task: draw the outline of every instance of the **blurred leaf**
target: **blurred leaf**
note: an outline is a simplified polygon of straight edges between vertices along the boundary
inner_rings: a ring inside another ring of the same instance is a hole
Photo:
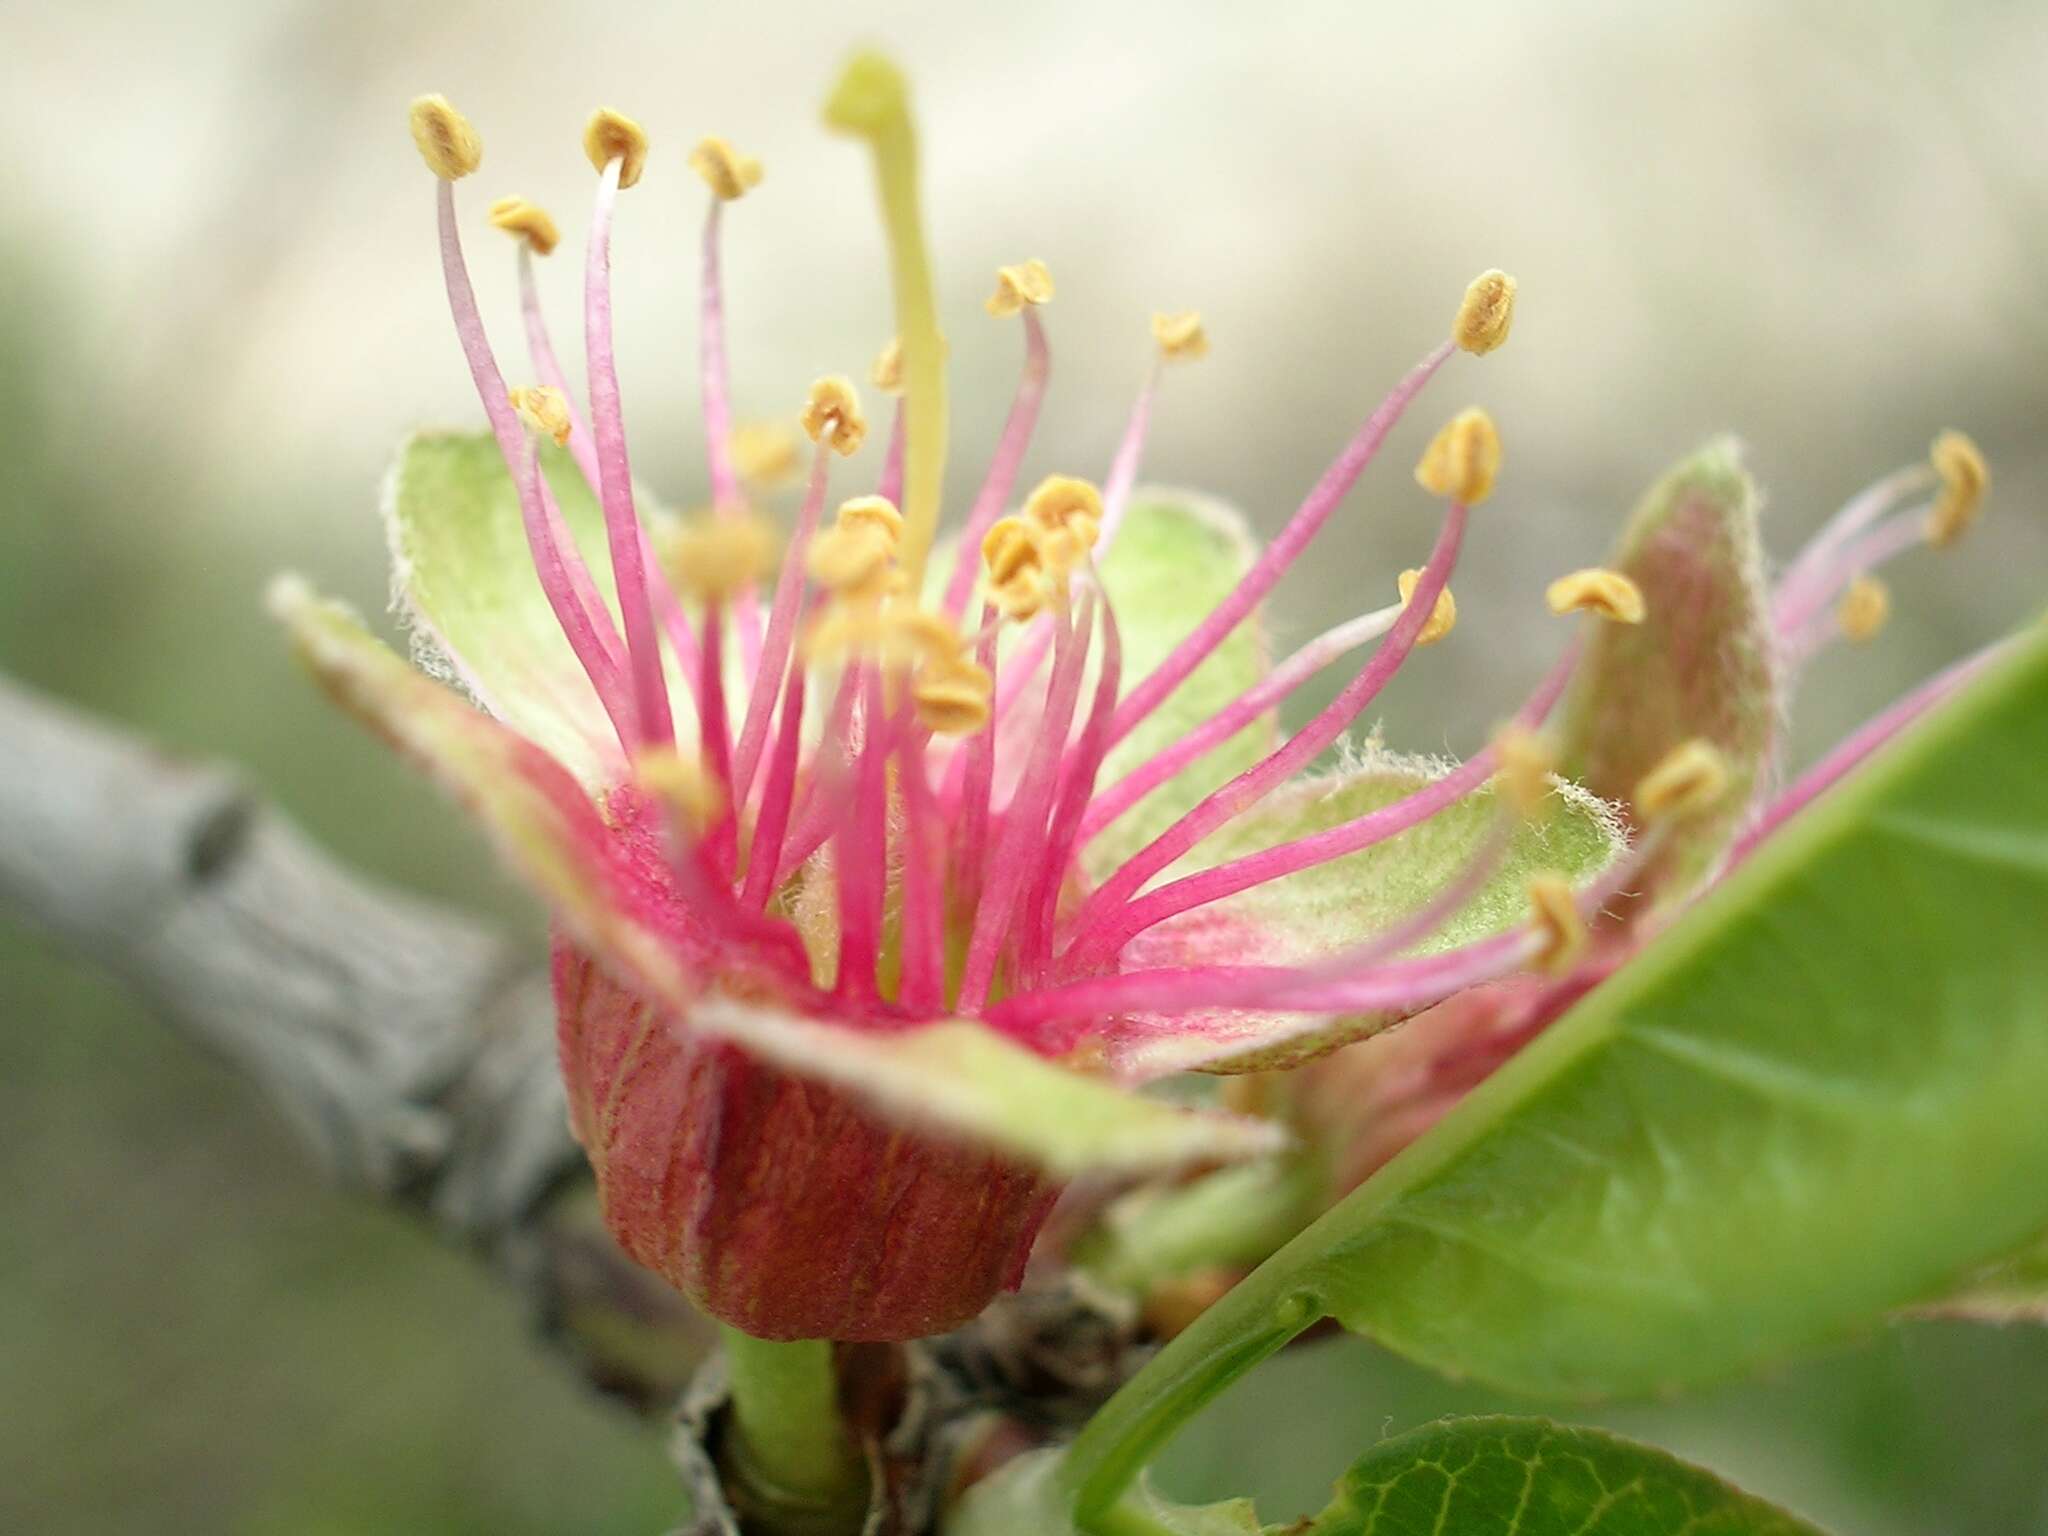
[[[1986,1268],[1950,1294],[1910,1309],[1919,1315],[1957,1318],[1990,1323],[2048,1323],[2048,1242],[2042,1242],[2012,1258]]]
[[[1541,1419],[1502,1416],[1441,1421],[1384,1442],[1355,1463],[1339,1483],[1336,1500],[1308,1526],[1304,1536],[1573,1536],[1815,1536],[1816,1528],[1662,1451],[1595,1430],[1560,1426]]]
[[[1077,1529],[1069,1512],[1069,1499],[1057,1479],[1061,1454],[1054,1449],[1020,1455],[974,1486],[946,1516],[941,1527],[947,1536],[1073,1536]],[[1116,1511],[1118,1536],[1258,1536],[1260,1526],[1249,1501],[1241,1499],[1201,1506],[1179,1505],[1163,1499],[1142,1482]]]
[[[1641,588],[1648,612],[1640,625],[1600,622],[1592,634],[1566,712],[1561,754],[1566,773],[1603,798],[1627,805],[1640,779],[1668,752],[1694,736],[1710,739],[1727,758],[1733,781],[1725,815],[1694,822],[1665,867],[1676,894],[1712,862],[1735,825],[1776,731],[1778,715],[1768,600],[1757,523],[1758,495],[1731,440],[1716,441],[1674,467],[1638,504],[1609,563]]]

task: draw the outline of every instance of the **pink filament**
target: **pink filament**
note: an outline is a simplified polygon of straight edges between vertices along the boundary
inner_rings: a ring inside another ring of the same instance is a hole
[[[999,956],[1011,934],[1011,917],[1032,867],[1028,852],[1043,841],[1046,808],[1079,693],[1095,599],[1092,589],[1084,591],[1073,620],[1057,624],[1055,659],[1045,713],[1022,777],[1008,807],[973,925],[959,997],[959,1008],[972,1012],[985,1004]]]
[[[785,688],[778,733],[770,759],[761,805],[756,821],[741,905],[750,912],[764,909],[776,887],[775,877],[790,816],[801,743],[801,724],[804,704],[806,673],[801,666],[790,671]]]
[[[1361,427],[1301,505],[1295,515],[1228,596],[1122,701],[1112,728],[1112,742],[1122,740],[1186,678],[1258,604],[1316,535],[1366,468],[1407,407],[1456,348],[1448,339],[1435,348],[1401,381]]]
[[[1490,745],[1454,770],[1400,799],[1339,824],[1208,868],[1143,894],[1111,917],[1100,920],[1088,938],[1104,952],[1113,953],[1138,933],[1179,914],[1368,848],[1418,826],[1483,785],[1495,771],[1497,752]],[[1566,687],[1577,652],[1575,647],[1554,667],[1516,717],[1516,724],[1532,730],[1542,725]]]
[[[878,665],[864,667],[864,729],[853,794],[842,801],[836,833],[834,864],[840,911],[839,995],[860,1005],[877,998],[876,977],[887,868],[887,764],[895,723],[884,716],[883,679]]]
[[[1397,603],[1339,624],[1304,645],[1221,711],[1104,790],[1089,805],[1079,832],[1084,844],[1152,791],[1265,714],[1321,669],[1353,649],[1385,634],[1399,614],[1402,606]]]
[[[666,747],[674,743],[673,723],[649,594],[642,534],[635,511],[613,346],[609,286],[609,238],[622,161],[616,157],[608,162],[599,180],[586,261],[585,326],[590,402],[600,476],[600,491],[632,679],[641,746]]]
[[[853,708],[858,690],[859,669],[849,666],[842,674],[827,716],[821,741],[812,755],[813,772],[797,808],[794,830],[789,835],[778,864],[777,885],[790,877],[823,843],[836,825],[838,800],[845,791],[851,763],[849,745]]]
[[[1026,357],[1010,410],[982,485],[959,536],[954,569],[942,604],[946,617],[956,622],[964,611],[981,565],[980,545],[989,528],[1008,503],[1021,462],[1035,427],[1049,376],[1049,350],[1042,323],[1031,305],[1021,311],[1026,340]]]
[[[963,894],[978,893],[983,883],[993,780],[995,728],[992,721],[971,735],[954,759],[964,764],[965,781],[961,804],[962,830],[954,864],[954,883]],[[984,602],[976,659],[993,683],[998,681],[998,633],[996,610]]]
[[[938,827],[925,767],[925,732],[905,728],[898,735],[898,775],[902,787],[905,841],[902,875],[902,961],[898,1000],[914,1016],[938,1012],[944,1005],[943,853],[936,835]]]
[[[1905,467],[1871,484],[1836,512],[1785,570],[1778,583],[1778,605],[1780,612],[1810,611],[1817,602],[1822,603],[1840,581],[1840,556],[1845,545],[1906,498],[1930,485],[1934,477],[1930,466],[1924,463]]]
[[[1085,969],[1113,954],[1120,941],[1110,941],[1121,926],[1108,920],[1150,878],[1179,859],[1204,838],[1255,803],[1331,745],[1401,668],[1430,616],[1456,562],[1467,520],[1467,507],[1456,502],[1449,509],[1435,547],[1404,610],[1361,671],[1316,718],[1274,752],[1202,801],[1123,865],[1089,897],[1076,921],[1077,938],[1069,949],[1066,970]]]
[[[700,389],[713,507],[726,515],[736,513],[743,505],[737,474],[733,467],[730,446],[732,418],[722,290],[720,238],[723,201],[713,195],[706,218],[702,244],[700,319]],[[743,669],[752,676],[761,650],[761,623],[758,595],[751,586],[734,595],[733,610]]]
[[[766,738],[772,706],[790,656],[804,587],[806,555],[822,513],[827,487],[828,449],[822,441],[816,448],[808,490],[779,575],[765,639],[754,672],[754,680],[734,760],[735,804],[745,804]]]

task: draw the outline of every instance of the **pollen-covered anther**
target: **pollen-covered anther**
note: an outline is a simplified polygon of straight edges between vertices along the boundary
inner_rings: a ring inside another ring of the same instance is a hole
[[[1042,565],[1041,538],[1037,530],[1019,516],[1005,516],[992,524],[983,538],[981,552],[992,584],[999,587],[1011,582],[1020,576],[1034,572]]]
[[[674,586],[704,601],[724,600],[761,582],[775,571],[780,543],[771,525],[753,514],[742,512],[736,515],[700,515],[669,532],[661,545],[662,560]]]
[[[1891,603],[1889,588],[1880,578],[1866,573],[1856,577],[1845,590],[1836,610],[1836,619],[1843,636],[1855,644],[1872,640],[1883,628],[1890,617]]]
[[[1000,318],[1015,316],[1028,306],[1039,306],[1050,302],[1054,296],[1054,284],[1046,262],[1034,257],[1026,262],[997,268],[995,292],[985,301],[985,308],[990,315]]]
[[[1577,612],[1590,612],[1612,622],[1634,625],[1642,623],[1646,615],[1646,603],[1640,588],[1630,577],[1611,569],[1595,567],[1572,572],[1551,582],[1546,590],[1546,603],[1552,613],[1562,615]]]
[[[1647,821],[1687,819],[1710,811],[1726,797],[1730,786],[1730,775],[1725,756],[1705,738],[1692,738],[1671,751],[1638,782],[1633,799],[1638,814]]]
[[[636,785],[660,802],[679,825],[699,837],[724,815],[728,803],[724,788],[695,761],[670,748],[644,751],[634,761],[633,772]]]
[[[586,125],[583,141],[584,150],[593,167],[601,173],[613,159],[621,160],[618,186],[628,189],[637,183],[644,168],[648,146],[647,134],[636,121],[612,109],[600,108],[593,112]]]
[[[542,256],[549,255],[559,242],[559,231],[551,216],[537,205],[520,196],[505,196],[491,203],[488,215],[490,224],[524,241],[534,254]]]
[[[874,598],[882,595],[882,583],[893,559],[894,543],[887,533],[872,523],[841,523],[818,534],[812,541],[806,559],[807,572],[820,587],[842,598]]]
[[[1531,921],[1542,942],[1534,961],[1537,968],[1551,975],[1559,975],[1569,971],[1583,953],[1588,939],[1586,925],[1579,912],[1569,883],[1561,877],[1545,874],[1530,878],[1527,889],[1531,910]]]
[[[691,152],[687,163],[705,182],[716,197],[723,201],[736,200],[762,181],[762,166],[757,158],[741,154],[724,138],[709,134],[701,139]]]
[[[1450,634],[1455,626],[1457,615],[1456,603],[1450,588],[1446,585],[1440,591],[1430,616],[1424,623],[1415,641],[1416,646],[1430,645]],[[1404,606],[1411,602],[1422,575],[1421,569],[1409,569],[1401,572],[1397,579],[1397,591]]]
[[[919,722],[936,734],[956,736],[972,734],[987,723],[992,713],[993,680],[985,670],[970,660],[956,659],[950,663],[922,669],[912,684],[912,697]]]
[[[566,398],[559,389],[547,386],[516,387],[508,392],[509,402],[528,430],[550,437],[558,446],[565,446],[570,439],[573,419]]]
[[[1163,358],[1173,361],[1191,361],[1207,356],[1209,342],[1201,315],[1193,311],[1170,313],[1155,313],[1152,318],[1152,332]]]
[[[1083,549],[1093,548],[1099,536],[1104,507],[1100,491],[1089,481],[1074,476],[1052,475],[1043,479],[1026,500],[1023,511],[1026,518],[1048,532],[1063,530],[1072,536]]]
[[[1416,466],[1415,479],[1425,490],[1469,507],[1483,502],[1492,490],[1502,460],[1499,434],[1488,412],[1473,407],[1452,418],[1433,438]]]
[[[878,495],[868,495],[849,499],[840,505],[836,514],[836,525],[841,528],[861,528],[870,529],[882,536],[893,555],[900,541],[905,523],[900,512],[888,498]]]
[[[871,381],[878,390],[891,395],[901,394],[903,387],[902,373],[903,363],[902,339],[894,336],[879,352],[870,370]]]
[[[1492,269],[1482,273],[1469,284],[1459,307],[1452,330],[1452,338],[1459,348],[1475,355],[1483,355],[1501,346],[1508,338],[1512,324],[1517,287],[1515,280],[1503,271]]]
[[[1494,779],[1499,791],[1516,813],[1526,820],[1535,820],[1550,807],[1556,762],[1552,748],[1541,735],[1520,725],[1509,724],[1496,733],[1493,744],[1498,769]]]
[[[842,374],[819,378],[811,387],[807,401],[799,420],[804,431],[814,443],[824,443],[843,456],[849,456],[858,450],[865,438],[867,427],[854,384]]]
[[[480,166],[482,152],[481,140],[470,123],[442,94],[429,94],[416,98],[409,108],[409,122],[412,135],[425,162],[437,177],[451,182],[471,174]]]
[[[786,484],[797,475],[801,468],[796,435],[782,422],[753,422],[739,425],[728,436],[728,447],[736,475],[744,482],[764,487]]]
[[[1974,441],[1961,431],[1949,430],[1936,437],[1930,451],[1930,461],[1942,482],[1927,524],[1927,542],[1936,547],[1947,547],[1957,542],[1977,519],[1990,479],[1988,465]]]

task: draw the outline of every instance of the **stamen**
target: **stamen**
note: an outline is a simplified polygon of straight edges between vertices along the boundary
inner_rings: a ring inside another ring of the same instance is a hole
[[[1083,969],[1114,954],[1130,934],[1123,909],[1143,884],[1183,856],[1207,836],[1249,808],[1327,749],[1369,704],[1405,662],[1455,564],[1467,522],[1467,508],[1454,502],[1413,596],[1364,667],[1316,718],[1270,755],[1203,800],[1105,880],[1088,898],[1075,922],[1076,939],[1070,948],[1067,970]]]
[[[858,451],[865,438],[867,425],[854,385],[843,375],[819,377],[812,385],[798,422],[813,443],[829,447],[842,456],[849,456]]]
[[[805,567],[815,583],[836,595],[855,600],[877,598],[891,564],[892,546],[885,536],[872,527],[842,524],[820,534],[811,546]],[[832,647],[821,631],[814,630],[804,643],[807,657]]]
[[[1575,612],[1590,612],[1608,621],[1632,625],[1641,624],[1646,616],[1646,603],[1639,586],[1623,573],[1605,568],[1586,568],[1555,579],[1546,590],[1546,603],[1552,613],[1559,615]]]
[[[1837,622],[1845,638],[1857,644],[1869,642],[1884,628],[1891,611],[1890,593],[1885,583],[1875,576],[1864,574],[1855,578],[1846,590],[1836,610]]]
[[[990,720],[993,680],[989,673],[974,663],[963,662],[922,672],[912,688],[918,721],[933,734],[948,736],[966,736],[981,730]]]
[[[1932,445],[1929,458],[1941,482],[1941,491],[1927,523],[1927,541],[1938,549],[1950,546],[1962,537],[1976,519],[1989,484],[1989,470],[1983,456],[1971,438],[1959,431],[1950,430],[1941,434]]]
[[[1478,275],[1467,288],[1454,322],[1452,336],[1458,348],[1476,355],[1483,355],[1496,349],[1507,340],[1512,324],[1517,287],[1514,279],[1497,268]]]
[[[1334,627],[1304,645],[1222,710],[1096,795],[1083,821],[1079,840],[1085,843],[1152,791],[1280,703],[1307,679],[1352,650],[1383,635],[1403,610],[1400,603],[1365,614]]]
[[[965,609],[975,581],[977,550],[989,526],[1000,515],[1014,487],[1019,468],[1034,431],[1049,378],[1049,348],[1042,324],[1033,306],[1020,309],[1026,345],[1023,367],[998,445],[961,531],[954,569],[941,606],[948,617],[957,620]]]
[[[572,430],[572,419],[566,399],[559,389],[543,386],[513,388],[508,395],[508,400],[524,425],[536,432],[550,437],[559,446],[567,446]]]
[[[895,725],[885,714],[881,667],[865,667],[864,738],[860,751],[853,794],[844,799],[835,840],[838,855],[834,863],[840,915],[838,994],[859,1004],[875,1001],[887,867],[887,764]]]
[[[923,568],[937,526],[946,456],[947,422],[943,351],[930,269],[923,237],[917,183],[917,148],[905,81],[894,65],[875,53],[861,53],[848,62],[826,105],[825,120],[830,126],[866,140],[874,157],[886,234],[891,253],[898,333],[902,337],[906,420],[905,486],[901,503],[908,523],[902,560],[913,590],[921,589]]]
[[[602,110],[593,116],[585,137],[586,152],[608,151],[601,168],[587,251],[585,305],[586,354],[593,431],[600,474],[600,494],[624,631],[642,747],[667,746],[675,740],[671,712],[651,604],[642,530],[636,513],[613,346],[609,281],[610,229],[617,193],[630,162],[636,179],[645,155],[645,138],[627,118]]]
[[[507,196],[492,202],[488,215],[491,225],[520,239],[525,248],[537,256],[546,256],[554,250],[559,241],[559,233],[555,222],[545,210],[521,197]]]
[[[1433,611],[1417,636],[1415,643],[1418,647],[1432,644],[1451,633],[1456,624],[1457,614],[1455,599],[1447,585],[1438,595]],[[1411,602],[1422,574],[1420,568],[1411,568],[1400,573],[1397,579],[1397,591],[1404,607]]]
[[[1046,262],[1034,258],[1020,264],[1001,267],[997,270],[995,291],[985,303],[985,308],[992,317],[1007,318],[1017,315],[1027,307],[1039,306],[1051,302],[1054,296],[1054,285]]]
[[[482,154],[481,141],[471,124],[442,94],[429,94],[416,98],[410,106],[409,122],[413,138],[429,169],[445,183],[466,177],[479,167]]]
[[[902,380],[903,355],[901,337],[892,337],[878,354],[870,370],[871,381],[878,390],[891,396],[900,395],[903,389]]]
[[[954,888],[960,897],[976,898],[982,886],[991,804],[996,726],[995,722],[969,736],[964,749],[964,784],[958,801],[962,814],[962,828],[952,875]],[[994,685],[997,678],[998,613],[993,604],[984,602],[981,612],[981,626],[976,648],[976,664]]]
[[[748,911],[763,910],[774,891],[793,801],[801,744],[801,732],[807,673],[801,667],[790,670],[785,686],[779,725],[756,821],[741,902]]]
[[[723,786],[704,772],[701,766],[670,748],[643,752],[632,763],[635,783],[661,803],[694,838],[700,838],[725,815],[729,807]]]
[[[1436,434],[1416,466],[1414,479],[1428,492],[1470,506],[1480,504],[1490,493],[1502,460],[1499,436],[1490,417],[1483,409],[1471,408],[1455,417]]]
[[[777,567],[777,539],[773,529],[763,520],[747,512],[727,517],[698,517],[667,535],[668,576],[675,587],[705,603],[724,602],[739,592],[750,589]]]
[[[686,163],[703,179],[719,201],[735,201],[762,180],[762,165],[757,158],[740,154],[722,137],[711,135],[701,139],[691,153]]]
[[[1729,769],[1722,753],[1706,738],[1694,738],[1673,749],[1638,782],[1632,799],[1637,811],[1646,821],[1693,819],[1713,809],[1726,797],[1730,783]]]
[[[769,620],[734,758],[735,802],[745,804],[767,735],[774,698],[788,664],[801,604],[808,551],[821,514],[827,488],[828,452],[822,440],[815,452],[811,480],[781,567]]]
[[[771,488],[788,483],[799,474],[801,463],[797,435],[781,422],[752,422],[734,427],[728,437],[729,452],[736,476],[742,483]]]
[[[944,850],[923,757],[915,732],[904,730],[897,737],[897,772],[903,795],[904,855],[901,906],[901,961],[898,1003],[915,1017],[934,1014],[944,1007],[945,963],[943,911],[944,885]]]
[[[1557,976],[1569,971],[1584,952],[1590,937],[1568,881],[1554,875],[1538,875],[1528,882],[1532,922],[1540,937],[1540,942],[1533,959],[1535,966],[1547,974]]]
[[[1087,589],[1072,620],[1056,624],[1054,664],[1044,714],[1022,776],[1008,808],[971,933],[958,1000],[960,1010],[971,1012],[985,1005],[998,960],[1010,938],[1011,918],[1033,868],[1028,852],[1042,840],[1055,771],[1064,750],[1079,692],[1093,618],[1094,592]]]
[[[1491,745],[1499,770],[1494,781],[1508,804],[1525,820],[1537,820],[1547,809],[1554,790],[1552,778],[1556,770],[1555,752],[1541,735],[1521,723],[1511,723],[1498,731]]]
[[[1209,342],[1201,315],[1194,311],[1168,313],[1155,313],[1152,319],[1152,331],[1163,359],[1170,361],[1193,361],[1208,356]]]
[[[1083,551],[1093,548],[1099,539],[1104,506],[1100,492],[1088,481],[1073,476],[1051,475],[1041,481],[1024,503],[1023,516],[1049,534],[1064,532],[1071,535]]]
[[[1396,387],[1364,423],[1308,495],[1290,521],[1267,546],[1230,595],[1215,607],[1177,647],[1123,699],[1111,728],[1112,745],[1125,738],[1199,666],[1269,592],[1323,526],[1368,465],[1409,404],[1456,349],[1447,340],[1431,351]],[[1112,475],[1108,505],[1114,510],[1117,479]]]
[[[599,108],[587,121],[583,143],[586,154],[593,168],[602,174],[613,159],[621,163],[616,185],[621,189],[630,188],[638,182],[644,168],[648,145],[647,135],[637,122],[610,108]]]

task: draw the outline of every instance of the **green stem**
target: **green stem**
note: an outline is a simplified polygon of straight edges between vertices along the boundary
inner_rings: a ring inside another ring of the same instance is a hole
[[[721,1327],[732,1407],[731,1433],[721,1456],[729,1498],[751,1528],[808,1536],[857,1531],[865,1514],[867,1474],[840,1415],[832,1345],[825,1341],[775,1342],[755,1338],[729,1327]]]

